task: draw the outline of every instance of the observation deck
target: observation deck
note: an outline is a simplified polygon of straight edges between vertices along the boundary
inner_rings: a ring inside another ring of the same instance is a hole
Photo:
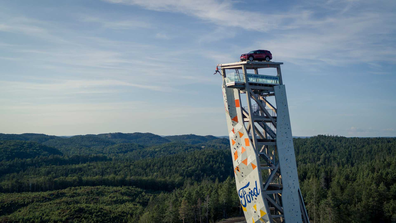
[[[282,79],[280,67],[283,63],[281,62],[271,62],[245,61],[232,63],[222,64],[217,65],[222,69],[225,80],[227,87],[235,88],[239,88],[241,89],[245,88],[245,83],[249,83],[250,86],[254,88],[257,87],[270,87],[282,84]],[[277,69],[277,75],[271,75],[259,74],[259,69],[267,69],[269,68],[273,68]],[[235,70],[232,72],[228,71]]]

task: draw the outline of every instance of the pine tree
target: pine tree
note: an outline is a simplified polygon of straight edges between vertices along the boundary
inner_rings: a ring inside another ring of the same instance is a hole
[[[179,209],[179,219],[183,221],[183,223],[184,223],[186,218],[188,217],[189,213],[189,207],[188,203],[186,199],[183,199],[181,205]]]

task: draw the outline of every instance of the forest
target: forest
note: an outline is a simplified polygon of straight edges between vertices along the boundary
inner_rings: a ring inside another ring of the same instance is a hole
[[[184,135],[176,136],[161,136],[149,133],[109,133],[94,135],[82,135],[70,137],[62,137],[39,134],[0,134],[0,222],[140,222],[199,223],[216,222],[222,219],[243,215],[235,188],[234,176],[228,139],[211,136]],[[313,137],[294,139],[300,184],[310,219],[312,223],[365,222],[396,222],[396,138],[353,138],[320,135]]]

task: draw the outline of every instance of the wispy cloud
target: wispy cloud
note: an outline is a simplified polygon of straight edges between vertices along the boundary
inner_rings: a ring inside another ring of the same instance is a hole
[[[8,19],[4,19],[6,32],[12,32],[40,39],[45,41],[50,40],[57,44],[36,45],[20,45],[16,44],[0,43],[0,47],[8,51],[15,57],[1,57],[0,60],[17,61],[24,61],[24,66],[33,68],[32,71],[43,69],[52,71],[51,79],[58,79],[65,81],[75,78],[78,76],[88,78],[108,77],[110,75],[116,79],[128,83],[134,83],[130,86],[158,91],[169,91],[174,90],[171,85],[176,85],[181,82],[190,82],[190,79],[182,78],[188,76],[183,72],[188,68],[187,58],[181,57],[193,49],[181,50],[174,50],[170,51],[163,47],[129,41],[117,41],[93,35],[88,35],[75,31],[70,31],[61,26],[53,30],[54,25],[46,22],[42,22],[32,19],[19,19],[9,15]],[[168,35],[159,32],[157,38],[163,38],[170,39]],[[101,23],[106,21],[103,19],[97,20],[92,17],[88,21],[93,21]],[[110,22],[103,25],[113,26],[116,23]],[[130,25],[124,27],[129,27],[137,24],[121,23]],[[150,27],[145,23],[141,23],[145,28]],[[37,30],[31,34],[29,29]],[[155,85],[155,83],[162,83],[162,85]],[[155,55],[151,52],[155,49]],[[30,74],[18,74],[26,76]],[[153,77],[156,81],[153,85]],[[116,25],[112,27],[123,27]],[[179,69],[172,69],[177,66]],[[66,74],[67,76],[60,76]]]
[[[374,137],[387,136],[394,137],[396,130],[392,128],[387,128],[385,129],[381,128],[377,129],[370,127],[365,128],[357,127],[352,127],[346,132],[348,132],[348,136],[367,137]]]
[[[19,103],[0,107],[0,123],[10,127],[1,131],[8,133],[35,132],[41,132],[62,135],[70,135],[118,131],[131,132],[131,129],[137,129],[133,131],[145,131],[160,134],[175,134],[187,131],[185,126],[195,126],[201,130],[201,134],[215,134],[202,126],[207,126],[216,122],[220,122],[219,117],[223,117],[223,111],[220,107],[192,107],[181,104],[176,104],[153,103],[146,101],[136,100],[132,102],[103,102],[97,103],[93,102],[78,103],[74,102],[64,103],[48,103],[44,104],[28,103]],[[195,124],[198,123],[204,123],[201,127]]]
[[[236,31],[232,29],[230,30],[226,28],[222,27],[219,27],[214,30],[207,33],[203,35],[198,38],[198,42],[203,44],[208,43],[215,42],[227,39],[231,39],[235,37],[237,33]]]
[[[117,20],[112,20],[91,16],[82,16],[80,20],[84,22],[91,23],[95,23],[100,25],[101,27],[111,29],[120,29],[122,30],[127,29],[148,28],[152,28],[152,26],[150,23],[142,21],[138,18],[132,18],[116,21]]]
[[[18,61],[22,60],[20,58],[6,57],[0,57],[0,60],[17,61]]]
[[[158,39],[163,39],[168,40],[172,38],[168,35],[164,33],[158,33],[154,36]]]
[[[104,0],[108,2],[139,6],[149,10],[170,12],[186,14],[217,25],[221,27],[236,27],[247,30],[251,30],[268,33],[270,36],[258,41],[255,41],[251,48],[270,48],[276,52],[276,57],[285,60],[298,63],[305,63],[315,61],[331,65],[344,65],[351,62],[368,62],[377,60],[396,63],[396,48],[392,37],[396,31],[396,27],[392,23],[396,18],[391,6],[396,4],[389,2],[377,3],[369,1],[324,1],[318,2],[304,1],[300,5],[292,7],[281,12],[270,12],[262,13],[247,11],[236,8],[237,1],[229,1],[206,0],[202,1],[186,0],[181,1],[171,0]],[[217,41],[227,37],[227,32],[221,31],[222,35],[205,35],[200,38],[199,42],[206,42]],[[372,9],[367,11],[367,7]]]
[[[371,128],[362,128],[356,127],[352,127],[349,129],[349,133],[351,134],[360,133],[367,133],[374,132],[376,131]]]
[[[176,12],[196,17],[206,21],[211,22],[220,26],[235,27],[251,30],[260,31],[269,31],[269,30],[288,27],[286,26],[279,26],[286,20],[291,20],[303,17],[306,12],[298,12],[286,14],[272,14],[272,13],[264,15],[259,13],[236,9],[234,7],[234,1],[228,1],[204,0],[200,1],[188,0],[147,0],[104,0],[111,3],[118,3],[130,5],[136,5],[151,10],[157,11]]]
[[[66,44],[70,45],[74,44],[73,41],[68,40],[68,39],[63,37],[63,33],[58,32],[63,31],[50,22],[38,20],[33,18],[29,18],[25,16],[11,15],[3,12],[5,11],[0,11],[2,14],[0,14],[0,32],[5,32],[10,33],[19,34],[23,36],[29,37],[46,40],[48,43],[61,44]]]
[[[108,79],[110,80],[70,80],[47,83],[22,82],[8,81],[0,81],[0,85],[3,93],[11,92],[26,91],[40,91],[45,92],[51,94],[58,92],[64,94],[74,94],[82,92],[91,92],[98,93],[98,89],[104,89],[111,87],[130,87],[150,90],[155,91],[170,91],[172,88],[162,86],[150,85],[137,84],[124,81],[114,80]]]
[[[323,19],[319,19],[312,17],[305,21],[301,20],[296,22],[295,26],[301,28],[290,32],[280,32],[275,39],[258,41],[255,43],[262,47],[267,46],[271,46],[276,53],[276,57],[287,61],[305,65],[314,61],[336,66],[343,65],[350,63],[370,63],[377,61],[396,63],[396,45],[392,44],[394,40],[388,39],[392,36],[396,34],[396,26],[390,27],[389,23],[396,20],[396,15],[393,13],[379,13],[355,12],[354,15],[330,15]]]

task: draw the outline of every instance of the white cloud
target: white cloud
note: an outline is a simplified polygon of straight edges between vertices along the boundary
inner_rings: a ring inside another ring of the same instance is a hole
[[[136,5],[150,10],[182,13],[187,15],[196,17],[206,21],[211,22],[220,26],[244,28],[243,29],[259,31],[268,31],[274,29],[279,29],[290,28],[279,26],[286,20],[294,20],[304,16],[307,12],[298,12],[286,14],[273,14],[269,13],[265,15],[264,14],[236,9],[233,6],[234,2],[232,1],[201,0],[202,1],[190,0],[104,0],[111,3],[118,3],[130,5]]]
[[[383,131],[390,132],[396,132],[396,130],[392,128],[387,128],[389,129],[383,129]]]
[[[107,80],[70,80],[47,83],[22,82],[8,81],[0,81],[0,85],[3,93],[16,92],[33,92],[37,93],[44,92],[48,94],[60,93],[65,94],[74,94],[82,92],[89,92],[98,93],[100,89],[105,89],[111,87],[130,87],[150,90],[155,91],[171,91],[171,88],[162,86],[150,85],[137,84],[124,81],[114,80],[109,79]]]
[[[120,30],[126,29],[147,28],[151,28],[152,26],[150,23],[144,22],[139,18],[131,18],[123,20],[118,21],[101,18],[92,16],[82,16],[81,21],[91,23],[96,23],[100,25],[104,28],[115,29],[122,29]]]
[[[97,103],[62,103],[40,104],[28,103],[4,106],[0,108],[0,123],[4,126],[10,126],[2,131],[6,133],[41,132],[61,135],[92,134],[106,132],[128,132],[145,131],[160,134],[181,134],[192,131],[198,134],[215,134],[209,130],[208,131],[207,126],[220,121],[218,117],[223,117],[223,111],[220,107],[190,107],[178,104],[167,105],[161,104],[155,104],[145,101],[133,101],[135,102]],[[194,131],[189,127],[195,126]]]
[[[206,51],[202,53],[207,57],[213,59],[215,63],[219,64],[220,63],[224,63],[226,61],[236,61],[239,59],[227,54],[225,54],[220,52],[212,51]]]
[[[396,34],[396,26],[389,26],[390,21],[396,21],[396,15],[391,13],[367,13],[362,11],[360,12],[355,12],[354,15],[330,15],[326,18],[321,20],[313,17],[305,21],[300,20],[294,25],[297,27],[302,27],[291,32],[279,32],[275,39],[264,39],[255,43],[261,47],[271,47],[275,54],[275,58],[280,58],[284,60],[298,64],[306,65],[315,61],[337,66],[352,63],[370,63],[377,61],[396,63],[396,45],[392,45],[395,41],[389,38]]]
[[[6,57],[0,57],[0,60],[17,61],[18,61],[22,60],[20,58]]]
[[[251,49],[259,48],[272,49],[275,53],[275,58],[303,64],[310,63],[314,61],[332,65],[344,65],[348,63],[382,61],[396,63],[396,51],[395,42],[393,37],[396,33],[396,28],[392,21],[396,21],[396,15],[391,8],[395,3],[385,1],[380,3],[368,1],[323,1],[319,2],[305,1],[298,5],[273,14],[269,12],[261,13],[242,10],[235,8],[236,1],[232,1],[202,0],[204,1],[185,0],[104,0],[108,2],[139,6],[149,10],[181,13],[213,23],[221,27],[236,27],[247,30],[252,30],[267,33],[266,38],[253,43]],[[227,33],[223,31],[221,35],[205,35],[199,38],[199,42],[208,42],[217,41],[227,37]]]
[[[158,39],[163,39],[168,40],[172,38],[166,34],[162,33],[158,33],[154,36]]]
[[[198,38],[198,42],[201,43],[205,44],[208,43],[215,42],[228,39],[231,39],[235,37],[237,33],[234,29],[231,29],[231,30],[224,27],[219,27],[214,30],[207,33],[203,35]]]
[[[0,32],[6,32],[10,33],[19,34],[23,36],[46,40],[49,43],[62,44],[66,44],[71,45],[75,43],[63,37],[63,34],[55,33],[60,31],[60,29],[50,22],[37,20],[33,18],[28,18],[24,16],[11,15],[0,11]]]
[[[377,129],[370,127],[365,128],[357,127],[352,127],[347,131],[348,135],[348,136],[357,137],[394,137],[396,132],[395,129],[391,128],[384,128],[386,129],[381,128]]]
[[[134,84],[141,88],[151,88],[160,91],[166,91],[173,90],[172,86],[193,81],[194,78],[185,78],[192,76],[189,63],[190,58],[182,55],[189,55],[194,49],[182,49],[178,48],[170,50],[164,47],[131,39],[121,41],[111,38],[98,35],[95,29],[82,30],[69,28],[63,24],[49,21],[44,22],[22,16],[4,13],[0,15],[2,31],[9,32],[26,37],[27,42],[40,40],[40,44],[6,43],[0,43],[0,47],[13,56],[1,56],[0,61],[23,61],[25,69],[30,69],[31,74],[18,73],[18,76],[29,76],[40,72],[56,80],[74,79],[78,76],[86,79],[99,78],[112,78]],[[114,29],[118,29],[126,35],[130,35],[128,28],[150,28],[151,24],[141,21],[137,22],[131,17],[123,20],[107,19],[105,17],[76,15],[75,20],[97,23],[101,26]],[[171,39],[171,36],[164,32],[158,32],[157,38]],[[161,87],[154,84],[161,83]]]

